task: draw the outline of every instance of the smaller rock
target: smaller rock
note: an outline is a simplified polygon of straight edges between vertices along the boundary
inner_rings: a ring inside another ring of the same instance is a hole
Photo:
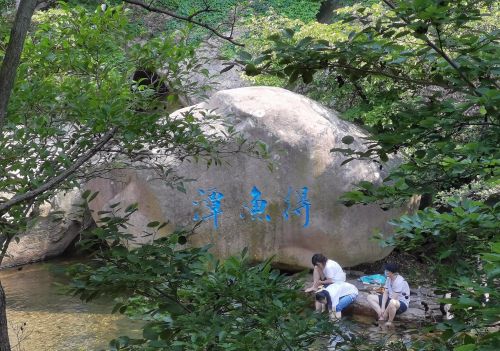
[[[40,215],[34,218],[31,224],[24,233],[19,234],[19,243],[13,240],[10,244],[6,256],[2,262],[1,268],[18,266],[44,260],[61,255],[68,247],[82,230],[87,228],[94,223],[89,213],[83,217],[75,216],[75,205],[79,204],[81,200],[81,196],[79,190],[75,190],[64,194],[58,194],[52,202],[53,206],[48,204],[40,207]],[[61,219],[57,220],[53,213],[55,211],[65,211]]]
[[[364,291],[360,291],[358,297],[347,312],[354,314],[370,316],[376,317],[376,314],[370,306],[367,298],[370,293]],[[415,307],[412,307],[415,302],[411,302],[409,308],[402,315],[397,315],[395,319],[396,321],[413,322],[420,322],[424,321],[426,317],[423,309]],[[348,281],[351,283],[353,281]]]

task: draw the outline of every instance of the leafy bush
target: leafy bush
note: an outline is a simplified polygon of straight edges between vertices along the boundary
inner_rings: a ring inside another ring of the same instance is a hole
[[[14,0],[0,0],[0,8],[2,11],[8,8],[13,6],[14,2]]]
[[[145,321],[142,339],[131,339],[125,336],[112,341],[110,345],[113,350],[278,350],[305,349],[320,337],[327,337],[332,330],[332,325],[326,318],[312,313],[310,302],[301,291],[303,283],[295,278],[288,277],[271,268],[271,260],[252,266],[245,252],[240,256],[218,261],[208,253],[208,247],[198,248],[184,248],[189,233],[177,232],[136,249],[127,249],[120,241],[129,237],[121,232],[127,225],[128,218],[137,210],[133,205],[125,211],[125,216],[121,217],[114,215],[121,210],[117,207],[101,218],[101,227],[95,230],[96,237],[112,243],[110,250],[97,255],[95,262],[90,265],[81,264],[70,268],[69,273],[73,280],[70,287],[71,292],[87,301],[102,295],[119,298],[114,310]],[[152,235],[165,224],[155,223],[149,224],[146,232]],[[85,241],[85,245],[92,245],[92,241]]]
[[[500,204],[490,207],[479,201],[461,200],[456,199],[449,202],[450,211],[441,213],[432,208],[428,208],[413,215],[407,215],[393,221],[396,234],[388,239],[379,238],[386,245],[396,246],[426,260],[434,280],[437,284],[436,291],[441,293],[454,292],[456,297],[442,300],[442,302],[452,304],[453,320],[440,323],[434,327],[440,332],[439,337],[432,338],[424,344],[427,349],[436,350],[473,350],[490,351],[497,350],[500,343],[500,333],[491,326],[497,324],[500,313],[500,288],[499,284],[500,270]]]
[[[262,0],[252,1],[224,0],[162,0],[158,2],[163,7],[176,12],[181,15],[188,16],[209,6],[212,11],[195,16],[197,20],[210,26],[219,28],[222,32],[231,30],[231,22],[234,15],[236,15],[236,22],[240,25],[256,17],[265,16],[268,12],[273,11],[280,14],[283,18],[296,19],[305,22],[315,21],[320,5],[320,0],[276,0],[266,1]],[[181,22],[170,20],[166,22],[166,30],[174,30],[187,27],[192,28],[191,39],[198,43],[205,37],[206,33],[205,29]]]
[[[286,18],[299,20],[305,23],[315,21],[321,4],[321,0],[270,0],[272,1],[264,0],[255,0],[252,4],[256,14],[259,15],[267,14],[270,10],[274,10],[277,13]]]
[[[347,206],[377,202],[384,209],[401,205],[416,193],[432,197],[439,193],[453,195],[454,189],[460,189],[460,195],[474,197],[474,193],[462,191],[477,183],[486,188],[497,189],[499,176],[500,142],[500,99],[498,61],[499,53],[498,36],[500,5],[495,1],[436,1],[432,0],[384,1],[368,7],[360,5],[338,10],[340,21],[328,26],[306,25],[298,29],[290,28],[269,37],[273,44],[256,54],[245,58],[246,71],[252,75],[269,74],[306,88],[319,99],[331,100],[333,105],[342,101],[344,114],[372,132],[370,139],[359,149],[352,148],[352,138],[343,136],[344,147],[331,149],[346,156],[345,163],[356,160],[377,163],[382,170],[389,162],[391,153],[400,155],[401,163],[392,169],[381,185],[363,181],[341,197],[341,201]],[[500,345],[498,330],[491,316],[498,313],[498,221],[498,206],[493,195],[488,203],[464,198],[420,212],[413,216],[405,216],[394,222],[396,235],[386,242],[425,257],[434,270],[432,280],[445,291],[454,290],[461,296],[453,301],[456,312],[456,320],[437,326],[443,332],[441,340],[422,346],[433,350],[493,350]],[[489,294],[488,302],[483,296]]]

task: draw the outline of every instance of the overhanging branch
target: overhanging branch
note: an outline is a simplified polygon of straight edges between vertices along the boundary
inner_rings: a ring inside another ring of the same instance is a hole
[[[465,74],[453,60],[453,59],[428,38],[425,34],[422,37],[426,44],[430,47],[444,59],[458,74],[461,78],[469,87],[474,95],[479,96],[483,95],[478,92],[476,86],[468,78]],[[411,23],[409,19],[405,17],[398,14],[396,10],[397,10],[396,6],[388,0],[383,0],[383,2],[395,12],[397,16],[401,18],[407,25]]]
[[[63,172],[35,189],[22,194],[16,195],[7,201],[0,204],[0,215],[2,215],[12,207],[22,202],[30,200],[35,198],[39,195],[57,186],[78,170],[81,166],[91,158],[98,152],[110,141],[118,129],[114,127],[104,134],[94,146],[88,150],[85,154],[81,156],[68,168]]]
[[[183,16],[170,11],[152,6],[151,5],[139,0],[124,0],[124,2],[131,4],[136,5],[145,9],[151,12],[161,13],[180,20],[192,23],[198,26],[203,27],[222,39],[226,40],[235,45],[243,47],[245,45],[234,41],[233,36],[228,36],[224,35],[215,28],[212,27],[195,19],[196,16],[202,13],[211,12],[215,11],[207,7],[205,9],[198,11],[193,14],[189,16]]]

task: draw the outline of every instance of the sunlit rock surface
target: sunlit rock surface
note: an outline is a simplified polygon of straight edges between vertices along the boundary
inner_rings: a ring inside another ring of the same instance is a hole
[[[7,251],[7,254],[2,263],[1,267],[16,266],[43,260],[61,255],[68,247],[82,230],[93,224],[92,217],[78,214],[79,210],[75,205],[80,204],[82,200],[79,191],[75,190],[69,192],[56,195],[51,204],[45,203],[40,207],[39,215],[33,218],[29,223],[25,232],[18,235],[19,241],[12,240]]]
[[[276,263],[293,268],[310,267],[311,256],[319,251],[346,267],[383,258],[390,252],[389,248],[381,248],[369,238],[377,231],[391,232],[387,221],[403,213],[405,209],[383,211],[377,205],[345,207],[338,203],[339,197],[355,183],[364,180],[380,183],[384,176],[378,165],[354,161],[342,166],[343,156],[329,151],[333,148],[347,146],[340,141],[347,134],[355,138],[352,148],[361,147],[367,133],[356,126],[338,118],[338,114],[305,97],[280,88],[264,87],[247,87],[217,92],[207,102],[196,105],[195,109],[214,110],[232,124],[250,141],[261,140],[268,145],[275,170],[271,173],[265,161],[241,154],[229,159],[230,165],[207,168],[205,164],[185,162],[175,168],[179,175],[198,180],[186,184],[186,194],[171,188],[154,177],[149,171],[114,171],[106,177],[91,181],[87,186],[94,191],[99,191],[99,195],[91,204],[94,214],[117,202],[128,203],[139,202],[139,211],[133,216],[130,231],[141,243],[152,238],[144,234],[145,225],[151,221],[169,221],[169,225],[163,229],[163,235],[173,228],[194,226],[195,211],[203,210],[200,215],[210,216],[209,203],[199,202],[208,198],[214,188],[225,197],[220,202],[219,227],[215,229],[213,217],[207,219],[188,240],[191,245],[214,243],[213,252],[222,258],[239,252],[248,246],[250,256],[258,262],[274,255]],[[260,200],[268,201],[261,219],[253,219],[243,205],[253,208],[250,192],[255,185],[261,193]],[[309,225],[305,227],[305,208],[297,216],[292,210],[301,206],[298,193],[303,187],[307,187],[307,198],[310,203]],[[289,220],[283,214],[288,205],[285,200],[291,187]],[[204,189],[207,193],[200,195],[199,189]],[[198,201],[199,205],[193,205],[193,201]]]

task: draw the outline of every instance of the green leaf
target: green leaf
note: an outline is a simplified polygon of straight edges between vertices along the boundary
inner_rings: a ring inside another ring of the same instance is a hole
[[[128,249],[123,246],[116,246],[111,249],[113,256],[120,257],[125,257],[127,256],[129,252]]]
[[[388,155],[384,152],[379,152],[380,160],[384,162],[388,162],[389,160]]]
[[[306,37],[302,39],[296,44],[297,49],[298,48],[304,47],[306,46],[312,42],[312,37]]]
[[[348,158],[341,162],[341,166],[342,166],[356,159],[354,158],[350,157],[352,158]]]
[[[440,253],[438,257],[440,259],[444,259],[450,256],[453,251],[455,250],[451,249],[447,249],[449,250],[446,250]]]
[[[250,76],[254,76],[260,73],[260,72],[254,64],[250,63],[245,66],[245,71],[246,75]]]
[[[87,200],[87,202],[90,202],[96,198],[99,193],[99,191],[97,191],[93,193]]]
[[[239,58],[244,61],[248,61],[252,60],[252,56],[249,52],[242,50],[238,52]]]
[[[235,65],[236,64],[230,64],[232,65],[228,65],[221,70],[220,70],[219,74],[220,72],[221,74],[226,72],[232,69]]]
[[[153,222],[149,222],[147,225],[148,228],[151,228],[158,227],[160,223],[159,221],[151,221]]]
[[[468,297],[462,296],[461,296],[458,301],[459,304],[461,305],[479,307],[480,305],[480,303],[475,300]]]
[[[125,212],[128,213],[132,212],[136,210],[137,210],[138,206],[138,205],[139,204],[135,203],[133,204],[132,204],[126,207]]]
[[[147,339],[148,340],[157,340],[159,336],[160,333],[158,329],[157,324],[153,323],[148,323],[143,329],[143,338]]]
[[[476,345],[474,344],[468,344],[466,345],[462,345],[454,348],[454,351],[472,351],[476,349]]]
[[[420,159],[424,157],[425,157],[426,153],[426,151],[424,150],[417,150],[415,153],[415,157],[420,158]]]

